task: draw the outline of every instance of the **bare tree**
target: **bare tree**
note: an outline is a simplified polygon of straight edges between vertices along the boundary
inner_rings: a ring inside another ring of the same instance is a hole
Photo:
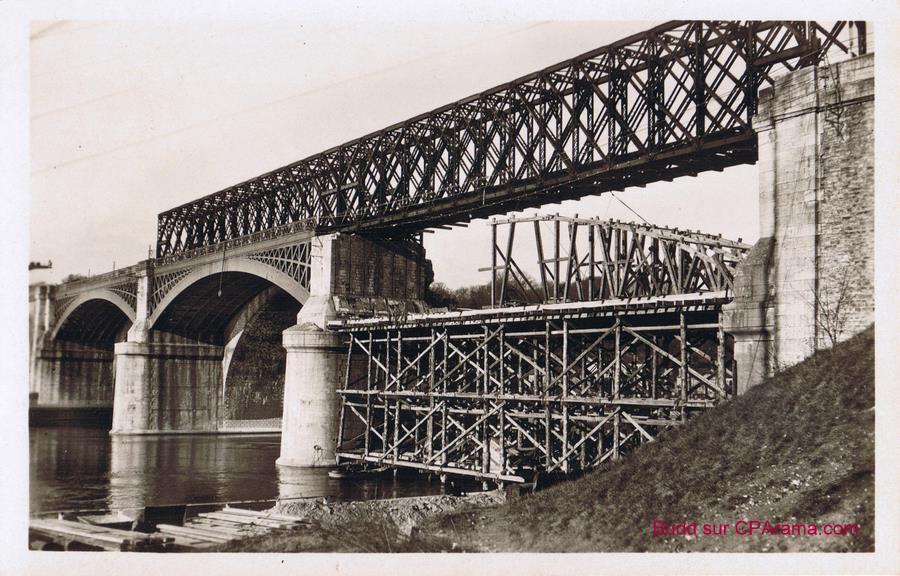
[[[847,322],[849,318],[854,299],[851,287],[850,277],[846,269],[843,275],[838,283],[830,288],[825,286],[818,291],[812,288],[815,316],[815,322],[818,329],[832,346],[836,345],[845,331]]]

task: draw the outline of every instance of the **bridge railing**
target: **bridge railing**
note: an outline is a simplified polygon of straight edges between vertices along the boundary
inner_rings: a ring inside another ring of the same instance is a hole
[[[155,265],[161,266],[218,252],[230,250],[240,247],[304,231],[312,230],[316,227],[311,221],[305,220],[281,225],[276,227],[264,229],[254,233],[227,240],[223,240],[213,244],[204,245],[193,249],[179,252],[165,256],[159,257],[155,260]]]
[[[482,93],[387,128],[160,214],[158,218],[157,256],[164,257],[295,222],[310,221],[320,230],[340,229],[408,232],[447,222],[462,221],[544,203],[551,194],[558,200],[755,161],[755,136],[751,125],[760,86],[770,84],[780,72],[820,63],[826,56],[866,52],[865,23],[686,21],[669,22]]]
[[[79,278],[61,283],[55,286],[55,292],[59,295],[87,290],[97,286],[115,284],[133,279],[137,276],[138,272],[146,267],[146,263],[142,262],[137,264],[121,268],[100,274],[96,274]]]

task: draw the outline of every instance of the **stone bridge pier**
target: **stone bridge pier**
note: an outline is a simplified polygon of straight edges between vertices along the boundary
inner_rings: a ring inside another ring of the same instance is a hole
[[[340,397],[334,392],[346,378],[348,345],[344,335],[327,329],[327,321],[342,317],[353,317],[390,314],[398,316],[424,310],[424,292],[432,276],[431,266],[420,244],[409,242],[378,241],[347,235],[328,236],[313,250],[310,296],[298,315],[297,324],[283,333],[283,343],[287,353],[281,451],[277,464],[292,467],[335,465],[335,450],[338,433]]]
[[[160,318],[154,319],[149,307],[154,278],[151,268],[148,273],[138,276],[136,320],[128,332],[126,341],[115,344],[115,395],[113,407],[113,422],[111,434],[124,434],[175,432],[198,432],[217,431],[221,418],[221,404],[219,400],[222,378],[223,346],[169,331],[178,324],[165,325]],[[182,310],[173,302],[173,310],[177,313]]]

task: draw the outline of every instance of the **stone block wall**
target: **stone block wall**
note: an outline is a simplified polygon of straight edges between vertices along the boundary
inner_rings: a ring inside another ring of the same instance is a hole
[[[222,347],[198,342],[177,341],[168,335],[169,342],[120,342],[115,345],[116,372],[115,387],[115,402],[113,408],[113,433],[140,433],[217,431],[221,417]]]
[[[839,339],[844,339],[866,328],[874,318],[874,56],[870,54],[829,68],[827,73],[820,74],[821,96],[827,107],[822,111],[820,160],[819,239],[817,260],[820,325],[827,321],[821,316],[833,311],[839,303],[846,321]],[[829,345],[828,335],[819,330],[820,345]]]
[[[66,407],[111,407],[113,403],[113,395],[115,376],[113,351],[103,350],[68,342],[47,343],[35,351],[35,371],[32,378],[32,392],[37,393],[36,404],[43,406]]]
[[[725,309],[726,330],[735,335],[735,351],[766,348],[767,372],[799,362],[818,349],[847,338],[874,322],[874,53],[828,66],[802,69],[777,80],[774,86],[761,92],[758,114],[754,121],[759,148],[760,241],[735,276],[735,301]],[[739,374],[748,386],[760,381],[739,367]]]

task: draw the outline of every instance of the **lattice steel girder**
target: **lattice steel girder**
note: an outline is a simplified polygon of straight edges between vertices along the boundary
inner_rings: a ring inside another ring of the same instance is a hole
[[[559,200],[756,161],[756,140],[751,124],[759,88],[780,72],[818,63],[828,54],[865,53],[865,41],[852,44],[850,38],[865,39],[864,23],[672,21],[493,89],[395,125],[158,215],[157,256],[165,256],[295,222],[307,222],[323,231],[336,229],[407,233],[446,222],[461,221]]]
[[[695,231],[628,222],[548,215],[492,219],[492,241],[491,266],[481,270],[491,272],[492,305],[496,307],[508,306],[512,302],[519,304],[659,297],[665,295],[727,291],[732,289],[734,269],[750,250],[750,245]],[[529,269],[516,255],[524,236],[529,236],[538,260]],[[497,231],[502,228],[508,229],[504,239]],[[537,278],[530,277],[528,270],[536,271]]]
[[[349,340],[347,377],[341,390],[342,414],[337,453],[340,461],[358,461],[479,477],[487,480],[521,482],[537,471],[570,471],[587,469],[654,438],[662,429],[683,421],[688,414],[729,398],[735,389],[732,344],[722,328],[718,304],[692,310],[662,311],[656,314],[562,317],[515,321],[485,319],[481,325],[345,325]]]

